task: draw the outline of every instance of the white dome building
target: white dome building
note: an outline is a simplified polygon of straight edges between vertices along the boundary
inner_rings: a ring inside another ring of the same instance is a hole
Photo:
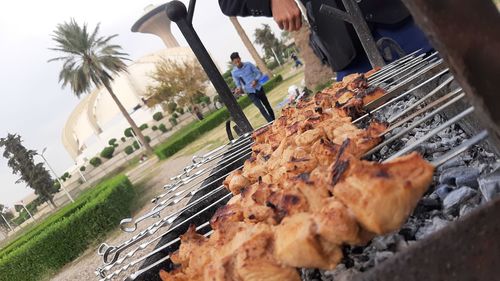
[[[105,88],[99,88],[83,98],[70,115],[64,127],[62,135],[62,142],[68,152],[77,163],[82,163],[91,158],[106,146],[109,139],[123,137],[123,132],[129,125],[108,93]],[[146,93],[147,87],[155,82],[149,76],[154,71],[156,63],[164,59],[179,61],[183,61],[195,59],[194,55],[188,47],[173,47],[149,54],[135,61],[128,66],[128,73],[123,73],[116,77],[112,83],[113,90],[125,108],[130,112],[133,119],[138,125],[151,121],[155,110],[145,107],[141,99]]]

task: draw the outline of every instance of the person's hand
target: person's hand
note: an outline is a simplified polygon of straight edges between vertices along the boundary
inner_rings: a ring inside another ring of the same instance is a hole
[[[256,88],[257,84],[257,82],[258,81],[254,80],[251,82],[251,86],[254,88]]]
[[[302,25],[302,17],[301,12],[295,1],[296,0],[271,0],[271,6],[273,17],[276,22],[280,28],[289,31],[296,31],[300,29]]]

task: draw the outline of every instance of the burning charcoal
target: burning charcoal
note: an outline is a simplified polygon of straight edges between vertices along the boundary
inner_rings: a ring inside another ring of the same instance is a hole
[[[451,192],[443,201],[443,207],[446,213],[450,213],[457,209],[460,205],[473,197],[477,194],[476,190],[473,189],[467,186],[464,186]]]
[[[464,160],[461,158],[457,157],[457,158],[452,159],[448,161],[439,167],[438,166],[438,171],[443,171],[453,167],[462,166],[466,165],[465,164]]]
[[[321,275],[318,270],[314,269],[308,269],[302,268],[301,271],[302,280],[309,281],[320,281],[321,279]]]
[[[494,173],[486,177],[482,178],[478,180],[479,184],[479,189],[483,197],[486,201],[489,201],[496,197],[500,196],[500,170],[499,170]]]
[[[403,226],[399,232],[399,234],[403,236],[406,241],[415,240],[415,235],[418,229],[418,227],[415,222],[407,222],[404,227]]]
[[[435,191],[434,192],[441,200],[442,201],[446,198],[451,191],[453,191],[453,187],[447,184],[443,184],[438,186],[437,186]]]
[[[375,265],[377,265],[389,258],[393,256],[395,254],[392,252],[388,251],[385,251],[381,252],[376,252],[375,257]]]
[[[428,198],[422,198],[422,200],[420,202],[421,205],[424,206],[427,211],[438,209],[442,208],[441,207],[441,205],[438,200],[432,198],[426,197]]]
[[[353,268],[348,269],[347,270],[343,264],[339,264],[334,270],[326,271],[322,271],[321,274],[321,280],[324,281],[348,281],[352,280],[355,275],[359,273],[360,272]]]
[[[439,178],[439,182],[443,184],[449,184],[456,185],[456,181],[457,177],[463,178],[461,177],[471,178],[475,176],[476,179],[479,175],[479,172],[477,168],[467,167],[455,167],[457,168],[453,168],[446,170],[441,174]]]
[[[461,217],[467,214],[473,210],[475,206],[474,204],[468,202],[468,203],[465,204],[461,206],[459,213],[460,218]]]
[[[420,228],[419,229],[415,235],[416,239],[418,240],[422,239],[431,234],[441,229],[446,226],[449,222],[446,220],[442,219],[438,217],[434,217],[431,221],[426,223],[427,224]]]
[[[456,186],[468,186],[472,188],[478,188],[478,181],[477,181],[479,174],[479,169],[478,169],[472,173],[466,173],[457,177],[456,176],[455,183],[456,181]]]
[[[395,233],[383,236],[378,236],[373,239],[371,245],[372,246],[376,249],[380,251],[386,250],[387,249],[391,246],[396,244],[399,240],[403,240],[402,236],[396,233]]]

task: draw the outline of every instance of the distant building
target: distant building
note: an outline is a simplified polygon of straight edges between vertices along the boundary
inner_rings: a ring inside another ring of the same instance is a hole
[[[110,138],[118,138],[123,135],[123,131],[129,126],[111,97],[104,88],[99,88],[83,98],[70,115],[63,129],[62,136],[62,142],[69,154],[76,162],[81,163],[85,162],[85,158],[93,157],[97,153],[105,146]],[[182,61],[194,59],[194,55],[188,47],[175,47],[162,50],[145,56],[135,61],[128,66],[128,73],[123,73],[113,78],[112,87],[116,95],[138,125],[152,120],[153,111],[145,107],[141,99],[146,93],[146,88],[154,82],[149,76],[155,69],[155,64],[163,59]]]

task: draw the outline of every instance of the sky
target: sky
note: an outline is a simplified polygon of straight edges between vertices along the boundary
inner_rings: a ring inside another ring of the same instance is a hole
[[[46,147],[45,157],[59,175],[74,164],[62,144],[61,139],[62,129],[68,117],[80,100],[67,89],[62,89],[58,81],[60,63],[46,63],[51,58],[58,54],[48,49],[53,46],[51,35],[56,25],[73,18],[80,23],[86,22],[91,28],[101,22],[101,35],[119,34],[112,43],[120,44],[131,59],[137,59],[147,54],[165,48],[161,40],[154,35],[137,33],[132,33],[130,29],[134,22],[143,15],[145,7],[151,4],[161,4],[165,1],[155,1],[79,0],[48,0],[44,1],[28,0],[23,1],[0,1],[0,139],[10,133],[16,133],[22,136],[26,148],[40,151]],[[251,59],[230,22],[220,11],[217,0],[197,1],[193,24],[201,39],[220,67],[225,68],[231,52],[238,51],[243,59]],[[11,206],[31,193],[31,189],[22,184],[14,184],[17,178],[6,164],[7,160],[0,156],[0,204]],[[276,24],[270,18],[240,18],[240,23],[253,41],[253,31],[264,23],[269,24],[277,36],[281,33]],[[172,32],[182,46],[188,46],[176,25],[172,23]]]

